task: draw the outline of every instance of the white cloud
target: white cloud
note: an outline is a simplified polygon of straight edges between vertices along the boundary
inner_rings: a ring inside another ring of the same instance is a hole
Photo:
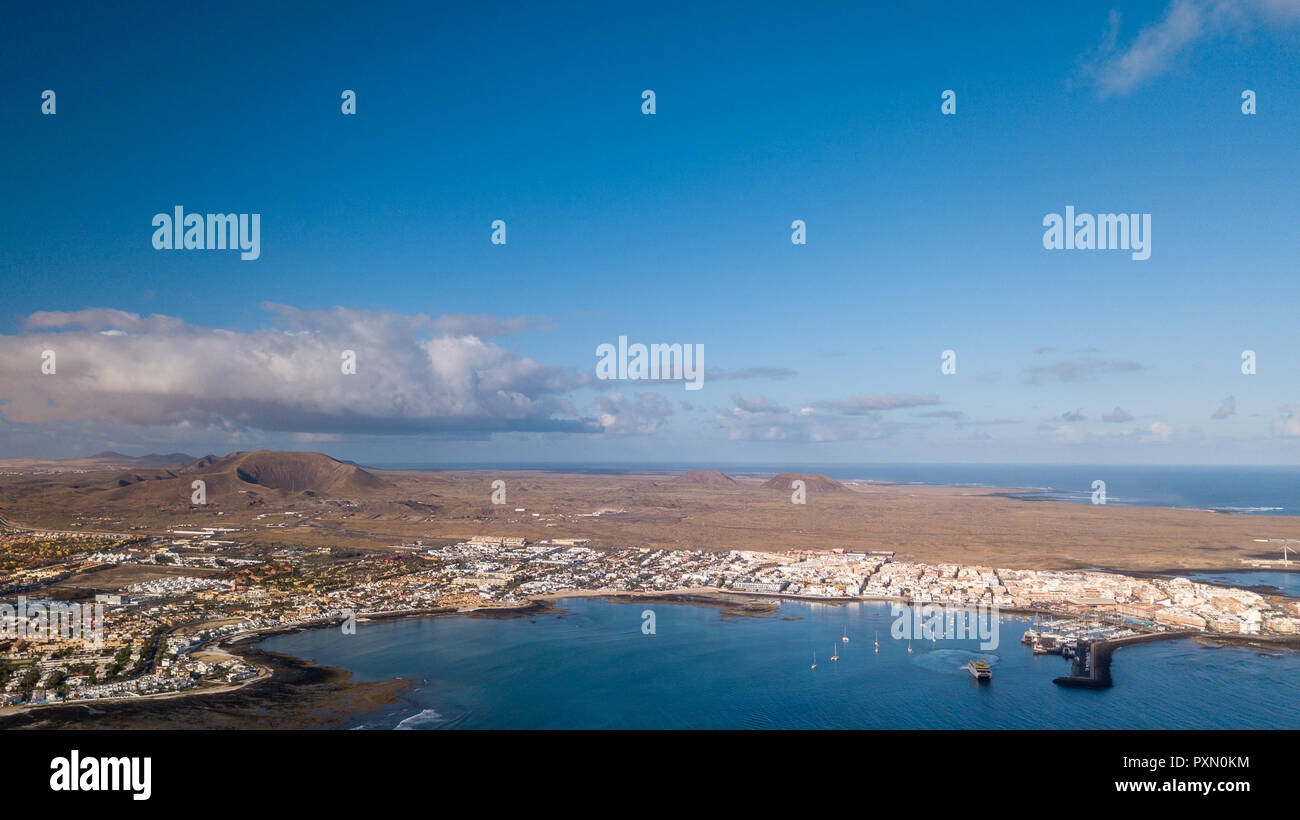
[[[1277,437],[1300,437],[1300,405],[1288,405],[1284,410],[1284,418],[1274,421],[1273,428],[1273,434]]]
[[[1053,429],[1053,437],[1059,443],[1075,444],[1080,443],[1086,440],[1086,435],[1071,424],[1062,424]]]
[[[1155,422],[1141,429],[1135,430],[1084,431],[1071,424],[1060,424],[1053,427],[1047,427],[1056,443],[1067,444],[1081,444],[1087,442],[1128,441],[1151,444],[1164,444],[1172,441],[1175,432],[1173,427],[1163,422]]]
[[[1140,438],[1144,441],[1152,443],[1166,443],[1171,442],[1174,430],[1170,425],[1162,422],[1155,422],[1144,428],[1144,435]]]
[[[397,434],[435,432],[477,436],[501,431],[599,431],[594,419],[584,418],[564,395],[588,380],[573,370],[543,364],[465,332],[470,327],[497,332],[528,325],[489,317],[430,317],[337,308],[310,312],[270,305],[277,320],[272,327],[243,331],[199,327],[171,317],[135,315],[108,309],[32,314],[20,334],[0,336],[0,412],[14,425],[83,422],[169,427],[185,423],[216,429],[254,429],[295,433]],[[42,375],[40,354],[45,348],[56,352],[57,373]],[[342,351],[356,352],[356,375],[341,373]]]
[[[597,403],[601,411],[600,422],[604,432],[616,435],[648,435],[656,432],[665,418],[673,413],[672,406],[668,399],[658,394],[646,392],[626,399],[620,392],[598,397]]]
[[[1097,52],[1084,60],[1084,71],[1096,84],[1102,96],[1127,94],[1146,81],[1166,71],[1198,41],[1233,31],[1248,31],[1262,27],[1290,25],[1300,21],[1300,4],[1292,0],[1173,0],[1159,20],[1142,28],[1127,46],[1119,47],[1120,18],[1116,12],[1111,13],[1109,27]]]
[[[784,408],[765,396],[757,393],[751,395],[747,398],[739,394],[732,394],[731,398],[736,407],[748,412],[755,413],[767,412],[772,413],[784,413],[789,412]]]

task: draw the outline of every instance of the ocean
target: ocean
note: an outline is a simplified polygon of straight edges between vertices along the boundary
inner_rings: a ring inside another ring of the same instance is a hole
[[[1300,515],[1300,466],[1181,466],[982,464],[819,464],[815,463],[745,464],[669,464],[663,463],[551,464],[518,463],[514,464],[375,464],[388,469],[489,469],[622,474],[679,472],[690,469],[718,469],[731,474],[821,473],[840,480],[865,480],[903,484],[973,487],[993,487],[1035,490],[1018,496],[1030,500],[1052,500],[1092,504],[1093,481],[1105,481],[1108,505],[1180,507],[1239,514]]]
[[[890,604],[879,602],[835,604],[783,600],[775,615],[737,616],[711,605],[573,598],[560,601],[560,612],[511,618],[452,616],[363,623],[352,636],[333,628],[270,637],[260,647],[347,669],[362,681],[403,678],[413,682],[400,706],[355,717],[350,728],[429,729],[855,729],[1150,728],[1155,729],[1296,728],[1300,716],[1300,652],[1204,646],[1186,639],[1120,648],[1111,667],[1115,687],[1103,690],[1064,689],[1050,681],[1070,671],[1069,663],[1057,656],[1036,656],[1018,640],[1030,623],[1027,618],[1002,616],[997,648],[982,652],[977,641],[913,641],[910,655],[905,641],[890,638]],[[980,685],[962,668],[972,657],[990,662],[994,680]],[[655,634],[642,633],[643,613],[654,612]],[[847,627],[850,643],[839,640]]]

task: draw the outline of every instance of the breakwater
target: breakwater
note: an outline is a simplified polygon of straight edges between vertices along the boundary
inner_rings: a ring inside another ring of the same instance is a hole
[[[1113,680],[1110,673],[1110,665],[1114,651],[1120,647],[1186,637],[1192,637],[1200,633],[1189,631],[1173,631],[1137,635],[1114,639],[1095,640],[1090,643],[1088,654],[1089,674],[1063,676],[1052,679],[1054,684],[1070,688],[1102,689],[1113,686]]]

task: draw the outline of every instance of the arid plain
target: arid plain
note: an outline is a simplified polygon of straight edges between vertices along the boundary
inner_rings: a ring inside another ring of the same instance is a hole
[[[1300,538],[1300,517],[1220,514],[1201,510],[1078,504],[1004,497],[1015,489],[922,487],[835,481],[819,476],[731,476],[709,471],[684,474],[583,474],[524,471],[431,472],[368,470],[315,453],[258,451],[161,465],[170,457],[131,459],[113,454],[66,462],[0,462],[0,516],[12,525],[72,531],[162,534],[169,528],[211,526],[242,528],[230,538],[260,545],[327,546],[380,551],[419,541],[429,544],[486,535],[549,539],[590,539],[593,546],[778,551],[801,549],[891,550],[913,560],[1038,569],[1100,568],[1136,571],[1243,567],[1242,560],[1281,557],[1256,538]],[[792,503],[791,480],[806,481],[806,504]],[[195,480],[204,481],[206,504],[191,504]],[[492,503],[496,481],[504,482],[505,504]]]

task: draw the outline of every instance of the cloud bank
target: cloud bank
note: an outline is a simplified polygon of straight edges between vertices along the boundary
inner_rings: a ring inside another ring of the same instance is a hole
[[[38,312],[28,317],[20,334],[0,336],[0,411],[7,422],[21,424],[93,422],[162,426],[184,425],[286,432],[368,434],[451,433],[478,435],[496,432],[602,432],[600,421],[582,415],[564,395],[588,381],[575,370],[547,365],[513,353],[484,338],[539,328],[539,320],[456,315],[439,317],[346,309],[308,311],[268,304],[273,326],[245,332],[195,326],[170,316],[140,316],[102,307],[73,312]],[[55,374],[42,373],[42,353],[54,351]],[[355,375],[343,373],[344,351],[355,352]]]

